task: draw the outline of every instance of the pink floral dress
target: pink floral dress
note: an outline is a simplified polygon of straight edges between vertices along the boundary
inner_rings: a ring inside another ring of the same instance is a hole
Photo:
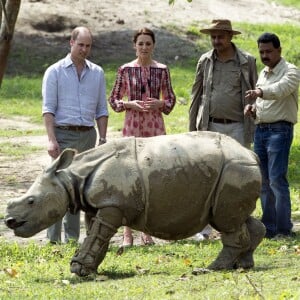
[[[166,134],[166,132],[162,113],[169,114],[172,110],[176,102],[176,98],[172,88],[170,76],[168,68],[163,64],[153,61],[151,65],[146,67],[141,66],[134,61],[121,66],[118,70],[117,77],[109,99],[109,102],[113,110],[117,112],[121,112],[125,111],[125,115],[124,126],[122,132],[123,136],[147,137]],[[130,109],[125,109],[123,97],[127,95],[127,101],[138,100],[147,101],[148,97],[164,100],[164,105],[162,109],[148,112],[141,112]]]

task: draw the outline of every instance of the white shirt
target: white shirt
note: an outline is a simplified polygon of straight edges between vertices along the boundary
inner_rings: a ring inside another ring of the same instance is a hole
[[[256,103],[256,118],[255,123],[271,123],[279,121],[287,121],[294,124],[297,123],[298,99],[298,93],[300,77],[300,71],[295,65],[286,62],[282,57],[278,64],[271,70],[267,66],[262,70],[257,81],[257,87],[263,91],[263,98],[257,98]]]

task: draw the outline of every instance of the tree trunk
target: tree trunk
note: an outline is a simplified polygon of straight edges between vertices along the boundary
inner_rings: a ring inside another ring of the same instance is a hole
[[[21,0],[1,0],[0,12],[1,14],[0,19],[1,23],[0,34],[0,88],[1,86],[2,80],[5,72],[9,53],[14,32],[16,22],[19,11]]]

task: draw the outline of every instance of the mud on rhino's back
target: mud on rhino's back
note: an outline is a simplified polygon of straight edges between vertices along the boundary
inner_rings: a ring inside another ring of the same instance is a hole
[[[157,236],[166,238],[166,231],[170,236],[176,235],[179,239],[182,229],[182,237],[186,236],[188,232],[192,232],[199,228],[199,224],[205,226],[208,220],[208,216],[211,206],[211,197],[218,182],[220,174],[225,162],[232,159],[239,161],[252,159],[254,163],[256,163],[250,152],[232,139],[218,133],[206,132],[192,132],[187,134],[170,135],[144,139],[136,139],[138,165],[141,170],[141,174],[144,184],[146,199],[145,198],[146,208],[145,214],[146,222],[146,227]]]
[[[202,226],[206,225],[211,207],[211,197],[217,184],[224,165],[227,161],[240,163],[246,161],[257,165],[257,162],[251,152],[229,137],[211,132],[192,132],[183,134],[159,136],[146,138],[137,138],[131,137],[117,139],[87,153],[78,156],[71,172],[78,178],[85,178],[82,193],[84,198],[92,207],[99,208],[112,205],[120,208],[127,213],[135,211],[139,216],[135,224],[140,231],[144,225],[157,237],[168,238],[184,238],[197,230]]]

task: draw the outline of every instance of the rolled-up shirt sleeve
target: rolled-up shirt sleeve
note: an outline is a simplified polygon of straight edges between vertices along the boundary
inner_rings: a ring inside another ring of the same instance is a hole
[[[98,98],[98,102],[96,110],[96,114],[95,118],[97,119],[103,116],[107,116],[109,115],[107,106],[106,91],[106,85],[104,73],[102,70],[100,73],[99,83],[100,87]]]
[[[49,113],[55,115],[56,113],[58,102],[58,87],[57,74],[54,67],[49,67],[46,71],[43,78],[42,85],[42,93],[43,101],[42,110],[42,114]]]
[[[263,98],[266,100],[270,99],[271,100],[281,100],[287,97],[295,91],[299,87],[299,83],[300,77],[299,69],[292,65],[288,65],[288,69],[287,70],[279,80],[273,83],[263,84],[257,86],[263,91]]]

